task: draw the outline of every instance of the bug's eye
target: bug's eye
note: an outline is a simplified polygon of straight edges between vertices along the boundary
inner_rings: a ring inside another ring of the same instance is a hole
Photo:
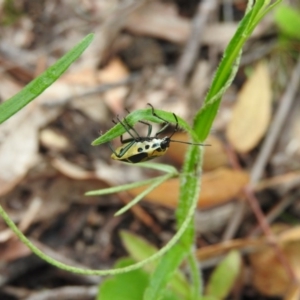
[[[150,147],[151,146],[147,145],[146,144],[145,149],[149,149]]]
[[[137,149],[138,152],[142,152],[143,151],[143,147],[142,149],[141,147]]]

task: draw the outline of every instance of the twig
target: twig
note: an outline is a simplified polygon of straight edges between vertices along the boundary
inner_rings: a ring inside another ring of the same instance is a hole
[[[286,272],[291,280],[293,280],[293,282],[297,282],[297,278],[292,267],[290,263],[287,259],[281,248],[279,246],[276,240],[276,238],[271,229],[267,220],[262,211],[258,200],[254,194],[253,189],[250,187],[244,189],[244,192],[251,208],[257,219],[262,230],[266,236],[270,244],[273,248],[278,259],[281,263]]]
[[[250,184],[244,191],[249,204],[258,221],[261,228],[266,236],[267,236],[284,268],[285,268],[291,279],[295,280],[295,275],[290,265],[279,247],[267,221],[260,207],[257,199],[254,194],[254,187],[261,178],[269,158],[273,150],[278,137],[295,97],[300,81],[300,57],[294,69],[290,83],[286,90],[273,120],[271,124],[270,129],[263,144],[260,152],[253,166],[250,177]],[[241,216],[245,210],[246,202],[243,202],[238,208],[235,215],[241,220],[242,220]],[[233,220],[237,230],[240,224]]]
[[[92,286],[66,286],[58,288],[52,288],[48,290],[42,290],[38,292],[33,293],[25,299],[28,300],[45,300],[56,299],[65,300],[70,299],[74,300],[87,299],[94,299],[97,294],[99,287],[96,285]]]
[[[112,83],[103,84],[89,91],[85,92],[81,93],[83,94],[74,95],[60,99],[44,102],[41,104],[45,107],[49,107],[49,108],[66,105],[70,101],[75,99],[82,98],[96,94],[100,94],[117,87],[127,85],[137,81],[140,75],[136,73],[132,74],[126,78],[116,82]]]
[[[272,152],[274,147],[291,107],[296,94],[297,93],[300,80],[300,58],[299,58],[296,66],[294,69],[290,83],[287,88],[281,100],[278,108],[274,118],[272,122],[268,133],[263,143],[259,154],[252,168],[251,175],[251,185],[255,185],[261,178],[266,165],[268,161],[269,157]]]
[[[233,6],[233,0],[223,0],[223,11],[224,21],[227,22],[232,22],[234,21]]]
[[[185,81],[187,76],[191,70],[197,58],[198,50],[200,48],[202,36],[201,31],[202,33],[210,15],[216,8],[218,2],[214,0],[204,0],[199,3],[197,11],[192,21],[192,25],[191,32],[189,39],[186,44],[185,48],[179,60],[176,72],[178,81],[182,86]]]
[[[296,201],[299,197],[298,195],[294,195],[294,196],[289,195],[287,196],[286,196],[275,206],[269,211],[266,218],[268,222],[269,223],[270,223],[283,211],[290,205]],[[258,226],[256,226],[251,232],[249,235],[252,236],[258,235],[261,231],[261,228]]]
[[[274,118],[270,126],[269,131],[263,144],[256,160],[252,168],[250,176],[250,183],[253,188],[261,178],[269,157],[274,147],[285,120],[295,97],[300,80],[300,57],[293,72],[291,80],[283,96]],[[243,217],[246,206],[246,202],[242,202],[239,206],[237,206],[236,212],[232,219],[232,222],[235,223],[236,228],[232,228],[230,225],[231,230],[230,231],[233,237],[239,227],[242,220],[241,214]],[[236,222],[233,218],[238,218],[241,222]],[[230,238],[228,234],[226,234],[226,238]],[[235,156],[232,152],[230,157]]]

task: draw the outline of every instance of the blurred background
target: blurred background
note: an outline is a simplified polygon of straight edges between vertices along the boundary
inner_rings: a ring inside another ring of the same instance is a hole
[[[113,126],[112,119],[119,115],[122,119],[130,111],[146,108],[150,102],[155,108],[173,112],[192,124],[195,113],[200,109],[224,50],[234,33],[245,11],[247,2],[242,0],[159,0],[155,1],[95,0],[1,0],[0,8],[0,102],[10,98],[67,52],[89,33],[95,33],[95,40],[76,62],[49,88],[33,102],[0,126],[0,203],[21,230],[44,252],[67,264],[96,269],[112,268],[117,259],[128,254],[118,234],[124,229],[143,237],[158,248],[162,247],[175,233],[175,211],[178,195],[179,179],[173,179],[160,186],[127,213],[114,218],[114,213],[144,189],[137,189],[107,196],[85,197],[85,192],[154,177],[161,173],[114,161],[110,157],[111,151],[107,145],[91,146],[93,140]],[[243,261],[239,279],[228,299],[288,299],[287,284],[300,273],[300,204],[299,200],[300,158],[299,77],[300,2],[295,0],[273,10],[262,20],[245,46],[239,70],[232,85],[225,94],[211,133],[206,143],[212,145],[205,148],[202,188],[196,217],[197,229],[196,251],[207,281],[212,270],[229,250],[238,249]],[[95,299],[101,278],[76,275],[54,268],[38,258],[9,231],[1,218],[0,223],[0,300],[28,299]],[[166,155],[155,161],[173,165],[180,170],[186,149],[186,145],[173,143]],[[268,245],[268,241],[276,236],[284,259],[280,260],[275,248]],[[188,136],[180,131],[173,139],[188,141]],[[145,127],[137,126],[141,135],[145,134]],[[112,143],[115,148],[121,144],[117,138]],[[272,227],[260,227],[267,222]]]

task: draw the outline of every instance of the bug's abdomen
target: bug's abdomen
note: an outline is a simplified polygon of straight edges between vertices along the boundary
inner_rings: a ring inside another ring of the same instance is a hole
[[[152,158],[149,158],[147,153],[139,153],[134,155],[133,155],[124,159],[119,159],[122,161],[132,163],[137,163],[149,160],[150,159]]]
[[[145,141],[133,143],[132,142],[125,144],[117,149],[111,156],[112,159],[126,162],[131,163],[135,163],[144,162],[155,158],[164,155],[168,149],[165,144],[162,148],[162,142],[163,140],[154,138],[148,141]]]

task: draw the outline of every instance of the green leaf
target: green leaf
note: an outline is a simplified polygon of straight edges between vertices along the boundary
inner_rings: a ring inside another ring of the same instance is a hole
[[[134,167],[141,167],[150,168],[168,173],[168,176],[165,175],[154,178],[149,179],[142,181],[126,184],[109,188],[91,191],[90,191],[84,194],[87,196],[91,196],[102,195],[120,192],[126,190],[131,189],[145,185],[153,184],[163,178],[169,179],[168,178],[174,177],[179,174],[178,173],[176,169],[172,166],[163,164],[155,163],[141,163],[132,165]]]
[[[146,272],[139,268],[138,270],[116,275],[114,277],[104,280],[99,289],[97,299],[100,300],[142,300],[144,292],[148,284],[149,276]],[[124,267],[130,265],[134,263],[133,259],[121,259],[115,267]]]
[[[155,123],[162,123],[163,121],[159,119],[152,114],[152,108],[148,109],[143,109],[132,112],[126,116],[127,123],[131,126],[134,126],[138,121],[142,120],[146,120]],[[105,133],[91,143],[94,146],[99,145],[110,141],[120,136],[126,132],[126,129],[119,123],[118,123]],[[167,112],[161,110],[155,109],[155,112],[161,117],[167,121],[174,124],[176,123],[173,113]],[[195,134],[191,128],[184,120],[177,116],[178,120],[179,127],[183,129],[189,133],[193,138],[196,138]]]
[[[120,233],[123,244],[130,255],[132,257],[137,261],[141,261],[147,258],[157,252],[157,248],[142,238],[130,233],[131,232],[123,231]],[[175,294],[180,295],[186,299],[189,294],[189,285],[187,281],[183,275],[179,270],[176,270],[172,277],[169,281],[170,288]],[[157,262],[153,262],[145,265],[144,269],[151,274],[157,266]]]
[[[201,300],[220,300],[220,299],[214,296],[204,296],[199,299]]]
[[[237,30],[234,36],[229,43],[224,53],[223,57],[217,70],[210,88],[208,93],[205,99],[204,104],[202,108],[197,114],[194,121],[194,128],[199,137],[200,141],[204,141],[207,137],[210,131],[213,122],[218,111],[222,96],[226,89],[231,83],[229,80],[233,71],[237,72],[237,67],[235,66],[235,62],[238,57],[243,46],[248,36],[245,34],[248,30],[249,24],[252,17],[252,11],[250,11],[242,20],[239,25]]]
[[[150,169],[154,169],[160,171],[162,171],[168,173],[178,174],[178,172],[176,168],[170,165],[169,165],[158,163],[150,162],[152,163],[146,162],[142,162],[144,163],[139,163],[132,166],[142,167]]]
[[[131,183],[113,187],[109,188],[91,191],[90,191],[84,194],[87,196],[91,196],[102,195],[120,192],[123,191],[130,189],[131,189],[145,185],[148,185],[153,183],[157,181],[157,178],[153,178],[147,180]]]
[[[83,52],[87,48],[94,38],[94,34],[88,34],[82,41],[66,54],[61,58],[52,66],[22,89],[21,91],[0,105],[0,124],[9,118],[29,103],[39,95],[47,88],[57,80],[62,74]]]
[[[296,39],[300,39],[300,12],[287,5],[280,5],[275,11],[274,18],[275,16],[275,21],[282,33]]]
[[[144,293],[146,287],[149,279],[149,275],[141,269],[133,271],[127,273],[116,275],[110,278],[104,280],[102,284],[100,285],[97,297],[97,300],[142,300]],[[121,267],[125,267],[130,265],[135,262],[130,258],[120,259],[116,265],[117,268]],[[162,300],[180,300],[183,299],[178,297],[171,291],[166,291],[165,295],[163,296]]]
[[[197,134],[200,141],[204,141],[207,137],[211,129],[213,122],[218,111],[223,94],[232,82],[238,69],[239,60],[241,55],[242,48],[245,43],[258,23],[267,12],[273,7],[281,1],[279,0],[269,6],[270,1],[265,0],[255,1],[254,5],[246,14],[239,24],[236,32],[226,48],[225,52],[214,77],[208,93],[205,99],[204,104],[200,111],[197,114],[194,120],[194,129]]]
[[[157,267],[151,276],[150,282],[148,286],[144,296],[144,300],[158,300],[163,299],[163,297],[166,285],[169,284],[171,279],[174,275],[179,266],[186,255],[185,249],[179,244],[176,244],[160,261]]]
[[[157,252],[157,248],[150,243],[148,242],[144,239],[127,231],[123,230],[120,232],[120,236],[123,244],[127,251],[130,255],[135,261],[141,261],[152,255]],[[154,268],[157,263],[153,262],[144,267],[146,268],[145,269],[149,271],[153,271]]]
[[[240,272],[241,266],[241,259],[240,254],[236,251],[231,251],[227,256],[218,266],[214,271],[211,276],[211,277],[207,286],[206,294],[209,296],[213,296],[219,299],[223,299],[227,297],[237,279]]]

